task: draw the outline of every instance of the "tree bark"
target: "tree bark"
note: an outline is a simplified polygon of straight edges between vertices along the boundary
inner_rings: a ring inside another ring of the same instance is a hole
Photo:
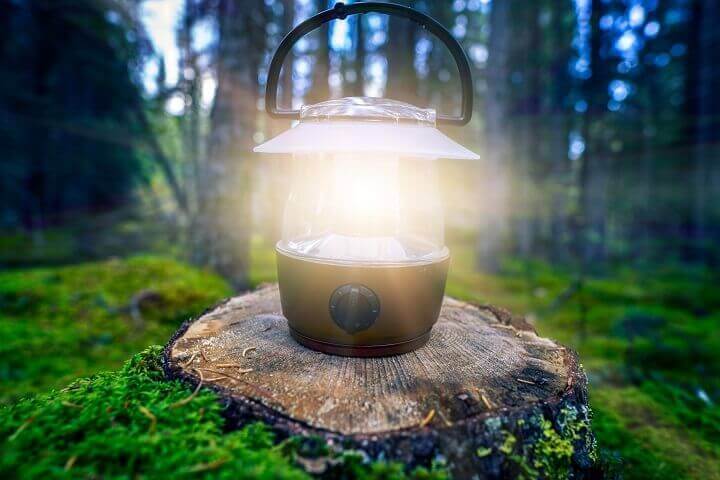
[[[304,348],[292,340],[281,312],[277,286],[267,286],[257,291],[227,300],[181,328],[165,348],[163,361],[167,377],[214,389],[224,400],[229,429],[260,420],[270,425],[282,438],[291,435],[320,437],[338,449],[362,450],[369,458],[401,461],[409,468],[444,459],[455,478],[514,478],[521,473],[534,477],[558,474],[542,467],[543,460],[560,463],[568,474],[585,472],[592,464],[594,441],[590,428],[585,376],[573,351],[537,335],[529,323],[493,306],[475,306],[446,297],[439,319],[427,344],[414,352],[392,357],[362,359],[326,355]],[[550,442],[564,442],[572,452],[559,459],[542,447]],[[313,473],[332,474],[331,459],[312,458]]]

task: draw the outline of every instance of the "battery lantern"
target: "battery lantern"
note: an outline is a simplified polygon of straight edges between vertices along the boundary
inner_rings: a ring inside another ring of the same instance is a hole
[[[274,55],[268,73],[265,107],[271,117],[300,120],[294,127],[255,148],[256,152],[292,155],[290,191],[283,218],[282,237],[276,246],[279,287],[283,314],[287,319],[292,337],[304,346],[327,353],[351,356],[378,356],[405,353],[425,344],[441,310],[450,256],[444,242],[444,225],[435,158],[478,159],[477,155],[440,133],[435,124],[465,125],[470,119],[473,101],[470,68],[462,48],[447,30],[429,16],[410,8],[390,3],[363,2],[346,5],[339,3],[299,24],[282,41]],[[362,13],[379,13],[407,18],[441,39],[457,63],[462,89],[461,115],[457,116],[436,115],[435,111],[388,99],[352,97],[303,106],[300,110],[279,110],[277,104],[277,87],[283,60],[298,39],[327,22]]]

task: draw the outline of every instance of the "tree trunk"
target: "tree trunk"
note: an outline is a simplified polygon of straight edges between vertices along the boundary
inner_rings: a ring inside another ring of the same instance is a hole
[[[612,131],[603,127],[608,115],[607,105],[608,67],[601,53],[602,45],[602,31],[599,24],[608,7],[601,2],[593,2],[591,8],[591,26],[592,30],[590,42],[592,75],[585,85],[587,99],[589,106],[589,113],[585,119],[585,131],[586,153],[582,161],[580,176],[580,204],[582,212],[583,239],[580,243],[582,247],[581,256],[585,268],[595,268],[606,259],[607,215],[607,194],[611,156],[608,146],[612,141]]]
[[[363,15],[355,17],[355,26],[356,30],[355,35],[354,50],[353,69],[355,73],[355,80],[352,84],[350,92],[351,96],[364,96],[365,64],[366,55],[365,54],[365,39],[363,23]]]
[[[409,103],[418,106],[418,78],[414,64],[414,47],[416,40],[416,24],[410,20],[392,15],[388,21],[388,39],[386,43],[387,75],[385,97]],[[407,5],[412,2],[399,2]]]
[[[513,113],[518,117],[514,124],[516,149],[513,158],[513,177],[518,184],[516,202],[514,213],[516,217],[516,247],[520,255],[525,258],[529,257],[532,253],[535,231],[534,226],[539,215],[536,203],[533,198],[534,188],[533,166],[539,159],[539,138],[537,121],[540,115],[540,74],[537,50],[541,40],[541,33],[539,27],[539,6],[537,2],[531,2],[519,11],[516,17],[520,27],[514,36],[513,56],[520,64],[515,70],[522,73],[521,90]]]
[[[549,250],[551,261],[562,263],[568,261],[568,215],[571,172],[568,155],[569,117],[565,103],[571,84],[568,72],[568,65],[571,55],[571,43],[575,24],[567,21],[568,17],[574,19],[574,15],[569,15],[568,10],[574,9],[574,4],[565,0],[553,0],[550,4],[553,8],[550,28],[551,32],[545,44],[545,49],[550,52],[551,58],[550,65],[552,77],[548,90],[548,100],[545,116],[549,122],[538,126],[544,132],[545,153],[549,166],[549,174],[544,183],[544,191],[550,194],[549,231],[552,240]]]
[[[279,107],[286,109],[292,109],[293,105],[293,70],[295,58],[292,48],[287,54],[284,62],[284,66],[281,71],[280,82],[280,94]],[[282,31],[279,37],[278,42],[293,29],[295,17],[295,4],[294,0],[282,0],[283,12],[281,20]],[[288,127],[286,120],[282,124],[282,131]]]
[[[312,72],[312,86],[307,99],[307,104],[312,104],[324,101],[329,99],[329,76],[330,60],[329,31],[327,23],[318,29],[314,34],[317,35],[318,45],[314,57],[314,64]],[[321,11],[327,9],[328,3],[326,0],[316,0],[316,11]]]
[[[277,286],[268,286],[257,291],[225,301],[196,320],[186,323],[166,346],[163,360],[167,377],[214,389],[223,398],[230,429],[258,420],[268,423],[283,438],[290,435],[325,439],[332,448],[360,450],[370,458],[400,461],[410,468],[444,459],[455,478],[514,478],[519,475],[557,477],[586,471],[593,463],[594,438],[590,430],[585,377],[574,352],[536,334],[524,320],[492,306],[474,306],[446,297],[439,319],[427,344],[414,352],[393,357],[353,358],[326,355],[304,348],[292,340],[281,312]],[[314,473],[332,474],[332,460],[324,458],[303,459],[304,465]],[[569,451],[559,454],[550,445],[566,447]]]
[[[281,237],[282,216],[289,189],[289,178],[286,174],[289,158],[285,155],[264,155],[259,161],[259,169],[265,176],[266,180],[262,194],[265,201],[262,206],[266,213],[263,218],[262,231],[266,242],[270,245],[274,245]],[[292,109],[294,96],[293,85],[293,70],[295,59],[295,55],[292,48],[287,54],[280,73],[278,99],[278,106],[282,109]],[[277,20],[281,29],[274,44],[267,46],[271,49],[268,53],[272,55],[282,38],[292,30],[295,20],[295,0],[282,0],[282,15]],[[271,139],[291,127],[291,122],[285,119],[274,119],[264,116],[266,124],[266,131]]]
[[[688,101],[692,104],[694,128],[694,164],[695,175],[693,199],[693,235],[697,252],[696,257],[705,261],[708,247],[708,201],[710,197],[710,181],[711,163],[719,157],[720,147],[718,143],[720,139],[720,95],[718,91],[718,82],[720,71],[716,57],[717,39],[717,25],[720,20],[720,6],[716,0],[696,0],[693,13],[694,33],[695,37],[690,47],[693,51],[690,57],[695,61],[689,64],[695,71],[688,89],[690,94]]]
[[[193,254],[198,262],[209,265],[230,281],[234,288],[240,290],[248,288],[250,219],[249,196],[249,158],[253,144],[258,95],[257,79],[265,45],[265,3],[261,0],[246,1],[222,0],[218,4],[219,46],[217,57],[217,72],[218,84],[215,103],[212,111],[208,158],[201,176],[201,188],[198,196],[199,214],[193,229],[196,238]]]
[[[186,199],[188,204],[188,214],[193,215],[197,214],[197,193],[199,189],[199,176],[202,138],[200,128],[200,115],[202,71],[198,62],[198,56],[192,45],[192,31],[200,16],[199,10],[193,2],[186,2],[178,35],[178,44],[180,56],[178,64],[180,74],[179,85],[180,90],[185,96],[185,111],[181,121],[183,133],[183,150],[184,169],[183,173]]]
[[[485,98],[485,110],[486,168],[482,169],[479,190],[481,196],[478,200],[481,207],[476,261],[478,268],[490,272],[496,272],[499,268],[499,256],[504,235],[507,210],[507,171],[505,166],[511,159],[511,148],[509,136],[510,70],[510,47],[513,35],[511,25],[511,1],[501,0],[493,3],[490,15],[490,36],[488,44],[489,55],[487,65],[487,94]]]

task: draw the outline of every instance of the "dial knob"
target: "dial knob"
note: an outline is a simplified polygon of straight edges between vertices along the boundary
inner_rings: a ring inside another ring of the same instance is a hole
[[[376,294],[368,287],[358,284],[347,284],[337,288],[331,296],[329,306],[330,315],[336,324],[346,332],[352,334],[368,329],[374,324],[380,312],[380,303]]]

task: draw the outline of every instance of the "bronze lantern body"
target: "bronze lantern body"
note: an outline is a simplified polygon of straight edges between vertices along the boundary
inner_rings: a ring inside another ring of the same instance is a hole
[[[322,262],[294,256],[278,246],[277,255],[281,302],[284,316],[288,319],[291,335],[304,346],[328,353],[355,356],[378,356],[403,353],[413,350],[426,342],[439,314],[444,292],[449,262],[449,255],[434,261],[403,264],[359,264]]]

